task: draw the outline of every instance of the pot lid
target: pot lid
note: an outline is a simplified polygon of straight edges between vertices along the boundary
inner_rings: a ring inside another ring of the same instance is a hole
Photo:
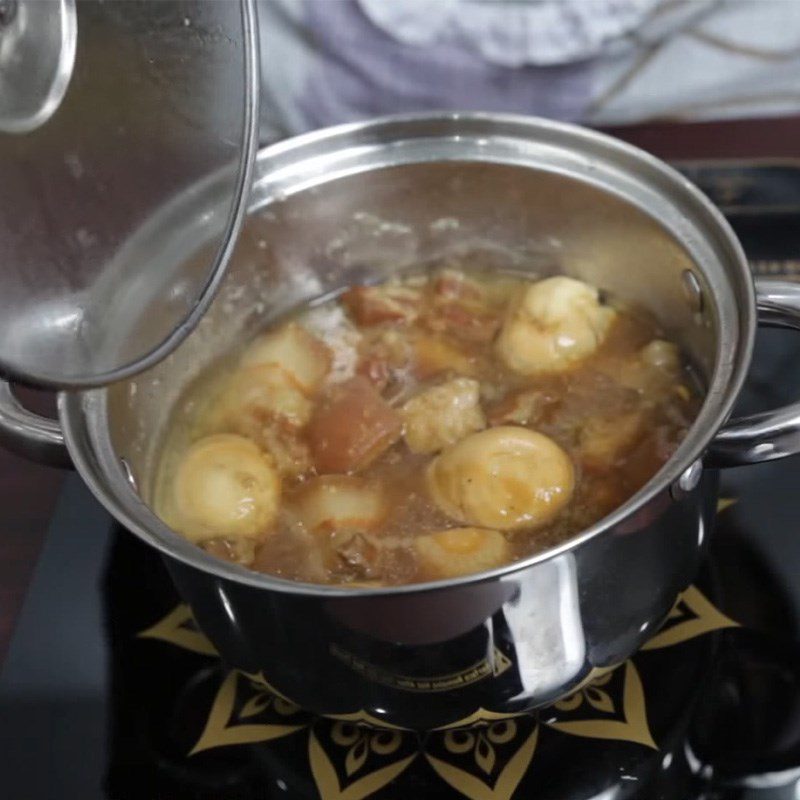
[[[243,216],[257,142],[258,60],[254,0],[235,2],[56,0],[0,0],[0,374],[33,384],[61,387],[84,387],[104,384],[137,372],[163,358],[182,341],[203,314],[223,274]],[[212,175],[220,198],[213,212],[194,218],[186,205],[169,202]],[[179,272],[166,268],[167,260],[174,261],[189,234],[206,245],[190,267]],[[147,243],[148,221],[167,214],[175,237]],[[148,322],[131,333],[125,327],[132,308],[148,308]]]

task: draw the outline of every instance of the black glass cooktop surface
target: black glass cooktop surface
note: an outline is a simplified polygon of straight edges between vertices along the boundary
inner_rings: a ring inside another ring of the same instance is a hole
[[[12,798],[112,798],[116,800],[254,800],[262,798],[463,797],[473,798],[552,797],[756,797],[762,794],[701,794],[702,781],[691,774],[683,740],[697,715],[714,737],[699,736],[699,749],[724,762],[727,748],[742,749],[754,764],[776,728],[791,744],[766,757],[785,767],[794,758],[800,712],[794,651],[776,666],[760,666],[764,647],[790,648],[798,638],[800,603],[796,585],[782,578],[800,563],[770,521],[773,510],[789,504],[800,476],[800,463],[777,469],[757,468],[723,496],[733,503],[720,512],[710,566],[686,594],[652,649],[552,709],[528,716],[496,720],[459,731],[419,734],[365,729],[345,721],[316,719],[222,666],[179,602],[158,557],[131,535],[112,524],[76,477],[68,480],[0,679],[0,796]],[[742,645],[756,649],[757,673],[786,672],[775,686],[757,688],[755,706],[728,687],[745,706],[732,715],[725,696],[706,712],[697,712],[697,689],[719,662],[736,658]],[[784,787],[763,797],[796,798],[796,787]],[[625,794],[606,794],[616,785]]]
[[[112,522],[75,475],[67,479],[0,678],[0,798],[107,800],[261,800],[267,798],[319,798],[323,800],[428,797],[480,800],[611,798],[690,798],[800,798],[795,766],[800,766],[800,657],[800,460],[796,459],[726,472],[710,561],[645,651],[553,707],[532,715],[476,719],[458,729],[421,734],[363,726],[357,720],[313,718],[251,677],[227,671],[175,593],[158,556]],[[740,410],[764,408],[800,398],[800,335],[769,331],[760,334],[750,382]],[[774,257],[757,250],[762,236],[752,218],[744,241],[754,259]]]

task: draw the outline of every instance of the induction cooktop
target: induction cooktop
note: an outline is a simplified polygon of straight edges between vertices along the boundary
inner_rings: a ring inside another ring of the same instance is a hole
[[[449,797],[476,800],[612,798],[782,798],[800,798],[800,587],[800,460],[796,459],[727,471],[709,561],[660,631],[640,654],[549,709],[512,717],[477,718],[456,729],[420,733],[367,726],[353,720],[314,717],[249,676],[227,671],[175,592],[158,555],[112,521],[75,475],[67,479],[0,678],[0,798],[61,798],[121,800],[259,800],[263,798],[360,800],[367,798]],[[794,209],[793,175],[738,165],[684,168],[727,210],[758,272],[792,274],[800,249],[792,233],[800,228],[800,203]],[[751,411],[800,399],[800,334],[760,332],[753,369],[739,411]]]

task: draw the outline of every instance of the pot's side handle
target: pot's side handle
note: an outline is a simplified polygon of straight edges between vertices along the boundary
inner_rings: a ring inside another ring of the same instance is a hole
[[[711,442],[704,461],[705,465],[714,468],[737,466],[762,462],[800,453],[800,401],[780,408],[730,420]],[[778,327],[800,330],[800,284],[772,279],[760,279],[756,281],[757,304],[760,323],[770,327]]]
[[[9,450],[33,461],[51,466],[69,468],[72,464],[59,423],[55,420],[40,416],[24,408],[13,394],[9,382],[0,379],[0,444]]]

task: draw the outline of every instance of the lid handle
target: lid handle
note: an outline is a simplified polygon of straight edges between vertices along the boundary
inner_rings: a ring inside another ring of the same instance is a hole
[[[71,78],[75,61],[77,30],[75,0],[0,0],[0,133],[27,133],[44,124],[56,111],[64,97]]]

